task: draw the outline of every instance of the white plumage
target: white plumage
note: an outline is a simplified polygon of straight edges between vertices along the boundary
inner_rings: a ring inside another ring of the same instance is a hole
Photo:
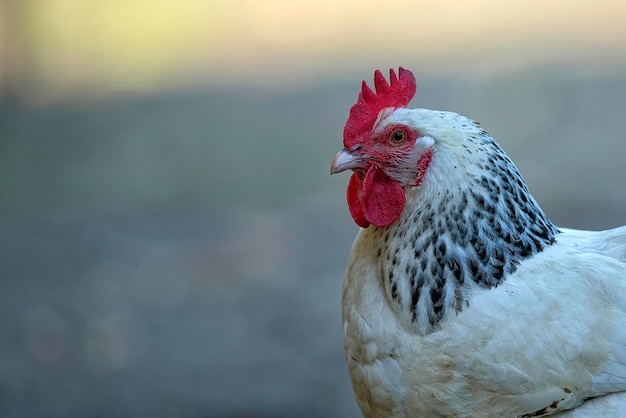
[[[535,413],[544,409],[548,413],[575,407],[588,397],[626,389],[626,282],[626,227],[602,232],[563,231],[552,246],[527,260],[498,287],[476,292],[469,299],[469,306],[458,313],[452,313],[440,323],[440,329],[426,335],[417,334],[399,322],[387,299],[380,277],[376,273],[377,259],[368,229],[361,230],[354,245],[344,285],[343,306],[346,357],[358,403],[367,417],[442,416],[514,416]]]
[[[382,109],[369,130],[356,139],[344,140],[345,149],[334,160],[331,172],[354,170],[348,197],[352,214],[360,224],[387,218],[374,212],[389,210],[385,201],[372,205],[368,199],[387,199],[389,182],[400,185],[405,199],[396,219],[388,225],[371,225],[359,231],[348,262],[342,301],[346,359],[357,401],[365,417],[487,417],[542,416],[569,410],[565,416],[621,416],[626,413],[626,394],[617,392],[626,391],[626,227],[597,232],[557,228],[547,219],[527,189],[514,165],[493,139],[475,123],[457,114],[419,109],[412,110],[396,105]],[[408,134],[400,143],[398,130]],[[367,177],[374,178],[374,186],[367,186]]]

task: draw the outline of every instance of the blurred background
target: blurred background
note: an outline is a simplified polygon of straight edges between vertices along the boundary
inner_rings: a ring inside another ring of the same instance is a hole
[[[341,147],[342,127],[364,79],[371,80],[375,68],[410,67],[419,79],[415,106],[452,110],[473,118],[498,139],[523,172],[531,190],[554,222],[571,227],[598,229],[625,224],[626,4],[622,1],[389,0],[385,2],[341,0],[18,0],[0,2],[0,417],[359,417],[344,365],[341,337],[340,296],[345,263],[356,229],[344,203],[348,175],[328,176],[330,160]]]

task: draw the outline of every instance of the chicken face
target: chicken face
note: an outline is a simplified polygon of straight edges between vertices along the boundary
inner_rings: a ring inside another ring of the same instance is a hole
[[[416,146],[416,142],[420,139],[417,131],[406,124],[396,121],[397,110],[406,106],[415,93],[415,80],[411,72],[400,67],[398,78],[391,69],[389,85],[378,70],[375,74],[376,94],[363,81],[363,89],[356,104],[351,108],[350,115],[344,129],[344,148],[334,158],[331,165],[331,174],[353,169],[347,191],[347,198],[351,216],[360,227],[367,227],[371,224],[378,226],[388,226],[397,220],[403,210],[406,199],[403,187],[418,185],[421,180],[421,175],[432,158],[432,150],[424,151],[421,146]]]

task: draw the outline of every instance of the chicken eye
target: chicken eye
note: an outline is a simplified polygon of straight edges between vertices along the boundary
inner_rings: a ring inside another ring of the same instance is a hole
[[[394,143],[399,144],[405,141],[407,137],[407,134],[403,131],[396,131],[391,135],[391,139]]]

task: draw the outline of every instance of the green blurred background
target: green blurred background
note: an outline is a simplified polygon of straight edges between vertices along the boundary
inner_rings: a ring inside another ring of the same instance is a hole
[[[339,304],[344,266],[356,228],[348,214],[344,196],[348,176],[328,176],[330,160],[341,147],[342,127],[363,78],[371,81],[373,69],[406,66],[416,73],[419,88],[413,106],[453,110],[477,120],[500,141],[524,174],[531,190],[552,219],[564,226],[599,229],[626,224],[625,155],[626,83],[626,4],[622,1],[423,1],[151,0],[23,0],[0,3],[0,417],[358,417],[344,365]]]

